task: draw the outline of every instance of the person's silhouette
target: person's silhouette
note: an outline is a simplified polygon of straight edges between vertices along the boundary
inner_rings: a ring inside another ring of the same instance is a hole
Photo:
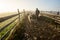
[[[59,15],[59,12],[57,12],[57,15]]]
[[[36,16],[38,20],[38,16],[40,12],[37,7],[36,10]]]

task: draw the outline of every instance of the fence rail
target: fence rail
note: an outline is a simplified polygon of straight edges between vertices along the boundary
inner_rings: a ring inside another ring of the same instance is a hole
[[[13,17],[17,16],[19,14],[15,14],[13,15],[12,15],[0,18],[0,23]]]
[[[1,28],[0,31],[0,32],[5,28],[7,27],[12,23],[17,20],[17,18],[15,19],[6,25]]]
[[[58,15],[54,15],[48,14],[44,14],[42,15],[50,18],[51,18],[56,21],[59,21],[60,22],[60,16]],[[59,24],[60,24],[60,23],[59,23]]]
[[[18,17],[11,21],[12,21],[1,28],[0,28],[0,33],[3,32],[4,29],[7,28],[10,24],[14,23],[18,19],[20,20],[20,13],[18,12],[18,14],[14,14],[14,15],[6,16],[6,17],[2,17],[2,18],[0,18],[0,23],[3,22],[9,19],[18,16]],[[5,40],[5,37],[7,37],[9,35],[10,32],[14,27],[11,28],[11,29],[6,32],[0,39],[0,40]],[[17,23],[16,22],[14,26],[16,26]],[[19,10],[18,10],[19,11]],[[8,34],[8,35],[7,35]]]
[[[60,25],[60,16],[58,15],[47,14],[43,14],[43,16],[48,17],[54,20],[54,22],[56,26],[57,29],[58,25]]]

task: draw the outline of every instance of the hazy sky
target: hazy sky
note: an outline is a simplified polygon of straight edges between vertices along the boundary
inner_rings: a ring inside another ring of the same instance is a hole
[[[24,9],[29,10],[34,10],[35,8],[39,8],[41,10],[50,10],[57,11],[55,10],[59,11],[58,10],[60,11],[60,0],[0,0],[0,12],[15,11],[17,11],[15,10],[19,8],[20,10]]]

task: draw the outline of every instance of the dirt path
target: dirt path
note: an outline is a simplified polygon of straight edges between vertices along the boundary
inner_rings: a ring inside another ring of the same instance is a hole
[[[33,20],[32,22],[33,18],[32,20],[30,18],[29,20],[29,15],[26,19],[25,24],[26,25],[25,30],[25,34],[24,32],[25,36],[25,39],[23,40],[27,39],[25,40],[54,40],[58,39],[59,40],[59,38],[57,38],[58,33],[59,34],[57,30],[55,28],[55,24],[53,24],[51,20],[51,22],[48,21],[49,19],[42,17],[42,16],[37,19],[39,20],[34,19],[34,22]],[[56,37],[56,38],[55,39],[55,37]]]

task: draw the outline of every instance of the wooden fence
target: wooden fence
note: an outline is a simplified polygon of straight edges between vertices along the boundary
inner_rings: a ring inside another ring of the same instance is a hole
[[[55,21],[53,21],[56,26],[56,29],[60,24],[60,15],[48,14],[43,14],[41,15],[52,19]]]
[[[4,17],[0,18],[0,23],[1,23],[11,18],[18,16],[18,17],[13,20],[12,21],[1,28],[0,29],[0,34],[5,28],[9,27],[9,25],[13,23],[14,23],[18,18],[20,23],[20,13],[18,8],[18,14],[16,14]],[[0,40],[4,40],[7,36],[8,38],[8,36],[10,32],[14,27],[13,27],[5,33],[0,39]],[[17,23],[15,23],[14,25],[15,27]]]

